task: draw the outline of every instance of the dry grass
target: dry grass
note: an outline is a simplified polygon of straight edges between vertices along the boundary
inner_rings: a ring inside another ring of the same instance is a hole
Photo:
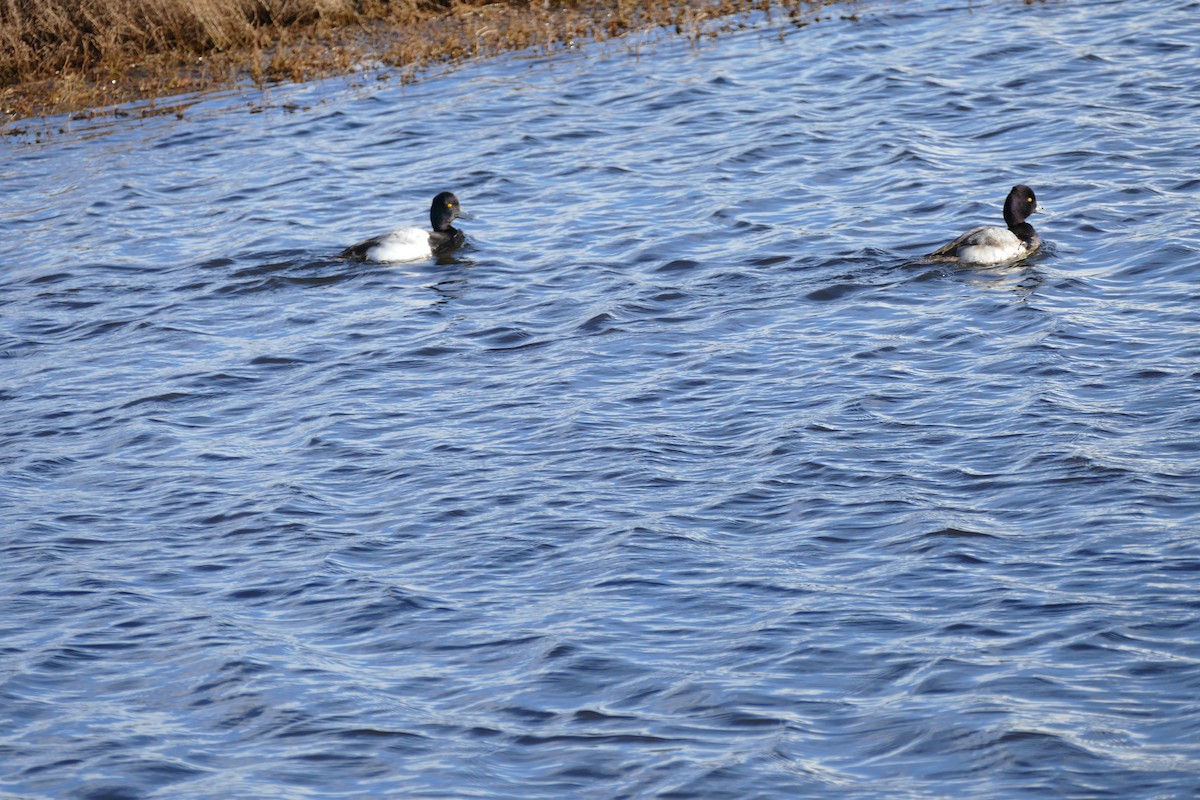
[[[30,117],[215,88],[248,78],[259,83],[302,80],[348,72],[365,62],[416,70],[438,63],[536,46],[553,46],[578,39],[602,39],[647,26],[667,25],[694,36],[710,21],[753,9],[773,7],[798,19],[831,0],[626,0],[223,0],[0,0],[0,124]]]

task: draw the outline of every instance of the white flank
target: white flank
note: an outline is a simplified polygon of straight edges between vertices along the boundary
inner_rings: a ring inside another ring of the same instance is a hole
[[[393,262],[418,260],[430,257],[432,253],[430,245],[428,232],[417,228],[403,228],[394,231],[380,238],[378,242],[365,253],[369,260],[381,262]]]
[[[1017,257],[1022,249],[1021,240],[1007,228],[985,227],[976,232],[958,247],[957,254],[960,262],[985,265],[1001,263]]]

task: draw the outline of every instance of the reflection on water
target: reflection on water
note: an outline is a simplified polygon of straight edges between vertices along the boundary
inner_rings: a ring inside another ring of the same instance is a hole
[[[247,114],[210,99],[188,114],[40,144],[7,141],[1,212],[8,254],[0,290],[0,493],[6,508],[0,528],[0,792],[22,797],[860,797],[1189,796],[1200,788],[1196,576],[1200,571],[1196,380],[1200,375],[1196,158],[1198,3],[1142,3],[911,2],[799,29],[772,20],[698,46],[665,40],[636,55],[613,45],[555,58],[488,61],[411,86],[347,94],[331,84],[295,88],[297,110]],[[1047,247],[1026,263],[984,270],[923,263],[920,256],[971,226],[994,221],[1005,192],[1023,181],[1055,212],[1034,218]],[[340,262],[341,248],[390,226],[422,223],[429,197],[446,188],[470,203],[469,246],[447,260],[393,266]]]

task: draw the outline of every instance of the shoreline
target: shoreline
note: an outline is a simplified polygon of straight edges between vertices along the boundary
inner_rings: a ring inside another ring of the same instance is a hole
[[[404,83],[435,67],[539,47],[549,52],[572,44],[610,40],[639,31],[665,28],[674,35],[699,40],[743,26],[741,16],[756,11],[803,26],[822,20],[820,12],[831,5],[851,5],[838,0],[663,0],[635,3],[624,0],[598,0],[582,5],[542,1],[523,6],[479,0],[445,0],[448,7],[431,10],[423,6],[384,7],[386,13],[360,14],[335,25],[319,19],[254,29],[255,41],[236,47],[197,49],[194,45],[152,53],[147,41],[137,41],[91,62],[82,52],[79,66],[52,70],[44,66],[50,59],[20,64],[10,48],[0,49],[0,77],[19,75],[17,80],[0,84],[0,133],[25,133],[25,127],[51,116],[68,115],[73,119],[133,115],[119,107],[145,101],[141,116],[175,113],[182,117],[186,103],[156,107],[154,100],[192,96],[249,85],[262,89],[361,72],[365,64],[397,74]]]

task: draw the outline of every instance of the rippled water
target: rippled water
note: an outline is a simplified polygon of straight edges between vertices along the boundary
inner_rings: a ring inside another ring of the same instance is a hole
[[[174,118],[3,145],[3,269],[0,293],[0,795],[16,798],[556,798],[1191,797],[1200,790],[1200,177],[1197,2],[937,2],[880,3],[803,28],[768,19],[701,45],[663,38],[636,52],[614,43],[552,58],[487,61],[407,87],[301,86],[262,114],[216,98]],[[998,221],[1005,192],[1026,181],[1054,213],[1034,218],[1047,247],[1027,263],[984,271],[922,263],[919,257],[973,224]],[[470,247],[439,264],[357,265],[335,260],[342,247],[395,225],[422,222],[431,195],[445,188],[463,198]]]

